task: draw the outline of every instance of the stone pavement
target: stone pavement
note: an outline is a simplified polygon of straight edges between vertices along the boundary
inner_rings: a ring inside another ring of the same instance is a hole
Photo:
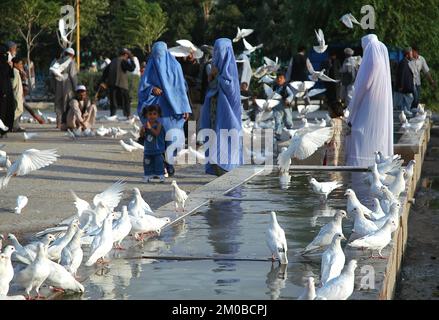
[[[54,125],[22,124],[29,132],[37,132],[38,136],[24,143],[23,133],[8,133],[8,138],[0,140],[0,144],[7,145],[1,149],[7,152],[13,161],[25,150],[33,148],[42,150],[56,148],[60,157],[57,162],[50,166],[34,172],[26,176],[12,178],[8,187],[0,191],[0,233],[5,234],[9,233],[24,234],[40,230],[58,223],[76,212],[70,190],[75,191],[77,195],[87,201],[91,202],[95,194],[100,193],[119,179],[126,179],[126,191],[120,205],[127,205],[132,196],[132,188],[136,187],[140,189],[143,197],[149,203],[153,210],[171,201],[172,197],[171,181],[175,179],[183,189],[190,192],[213,180],[214,176],[205,175],[202,165],[177,166],[175,178],[167,178],[165,183],[146,184],[142,182],[143,176],[143,151],[135,151],[131,153],[125,152],[119,144],[120,138],[115,139],[108,137],[84,137],[73,140],[60,131],[54,128]],[[29,199],[29,203],[20,216],[12,211],[16,205],[16,199],[18,195],[26,195]],[[102,124],[106,127],[119,126],[123,129],[133,129],[128,123],[98,122],[97,127]],[[128,139],[128,135],[122,138]]]

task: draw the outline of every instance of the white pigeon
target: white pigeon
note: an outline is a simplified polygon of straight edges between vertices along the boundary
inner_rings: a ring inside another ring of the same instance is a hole
[[[374,222],[378,229],[381,229],[385,224],[388,220],[392,220],[396,223],[395,224],[393,232],[399,225],[399,214],[401,207],[402,206],[398,203],[393,203],[390,208],[390,209],[389,213],[380,219],[375,221]]]
[[[25,133],[23,133],[24,141],[27,141],[34,138],[38,136],[38,133],[23,132]]]
[[[295,97],[300,98],[302,98],[307,92],[309,90],[315,86],[315,82],[313,81],[294,81],[289,84],[295,91],[294,93]]]
[[[388,186],[390,193],[391,191],[397,200],[404,191],[405,191],[406,187],[406,182],[404,176],[405,178],[406,170],[402,168],[401,168],[393,183]]]
[[[317,149],[323,146],[325,142],[329,141],[333,135],[333,129],[329,127],[325,128],[320,128],[314,131],[309,132],[306,131],[302,132],[298,131],[291,140],[291,141],[287,149],[278,156],[278,166],[281,172],[289,172],[289,165],[291,158],[295,158],[301,160],[306,159],[315,153]]]
[[[347,189],[344,195],[347,196],[348,201],[347,202],[347,212],[349,215],[353,213],[353,209],[356,208],[360,208],[365,216],[366,216],[370,218],[371,216],[372,211],[361,203],[357,197],[355,192],[351,189]]]
[[[195,59],[200,59],[204,56],[204,52],[194,45],[191,41],[184,39],[181,39],[176,41],[176,43],[180,45],[182,47],[187,49],[188,51],[188,56],[191,52],[192,53]]]
[[[381,178],[378,172],[378,170],[376,170],[376,164],[374,164],[374,170],[372,170],[372,182],[370,186],[369,192],[372,197],[381,198],[382,192],[381,193],[381,188],[383,185],[380,178]]]
[[[33,258],[29,253],[29,251],[21,245],[15,235],[10,233],[9,235],[8,233],[7,239],[11,242],[15,249],[14,252],[14,260],[17,261],[17,260],[25,264],[30,264]]]
[[[327,89],[321,88],[323,89],[313,89],[308,91],[304,97],[304,99],[313,97],[321,94],[325,92],[326,92]]]
[[[320,53],[324,53],[327,50],[328,46],[329,45],[326,45],[323,31],[320,28],[317,32],[315,29],[315,32],[319,46],[315,46],[313,47],[316,52],[322,54]]]
[[[83,229],[78,228],[75,234],[71,240],[65,248],[62,251],[60,264],[69,272],[74,276],[76,276],[77,271],[82,262],[83,258],[83,251],[81,245],[81,238],[83,235]]]
[[[0,118],[0,129],[6,132],[9,130],[9,126],[8,128]]]
[[[396,155],[387,157],[385,157],[380,153],[382,152],[378,152],[380,159],[380,163],[378,164],[376,163],[378,171],[380,175],[390,174],[392,175],[396,175],[399,169],[402,165],[404,161],[405,160],[402,160],[400,155]],[[373,170],[374,165],[373,165],[369,167],[369,170]]]
[[[137,150],[137,147],[132,146],[127,144],[122,140],[120,140],[120,144],[125,151],[130,152],[134,152],[132,151]]]
[[[347,240],[342,234],[337,233],[334,236],[330,245],[324,252],[322,255],[321,264],[321,282],[323,286],[329,281],[334,278],[339,276],[342,271],[345,264],[345,255],[341,246],[341,240]]]
[[[310,178],[310,183],[314,192],[315,193],[321,196],[323,196],[325,201],[327,200],[329,194],[336,189],[341,187],[344,185],[343,184],[337,181],[325,182],[319,182],[314,178]]]
[[[266,74],[261,77],[260,78],[258,82],[258,83],[262,83],[270,85],[271,83],[272,85],[275,80],[275,77],[270,75],[268,75]]]
[[[48,260],[47,255],[46,249],[42,243],[39,243],[37,249],[37,254],[35,259],[25,268],[19,272],[17,274],[14,281],[24,288],[28,298],[30,298],[30,294],[33,288],[37,294],[37,298],[41,297],[39,293],[40,287],[50,274],[50,260]]]
[[[316,290],[316,294],[317,298],[323,298],[329,300],[347,300],[352,294],[354,290],[355,275],[355,271],[357,267],[357,260],[351,260],[345,267],[339,276],[329,281],[322,287]]]
[[[409,123],[413,124],[417,123],[421,123],[425,122],[425,121],[427,117],[427,113],[418,113],[416,116],[409,120]]]
[[[105,220],[101,229],[99,233],[95,236],[91,245],[90,251],[90,255],[85,265],[88,266],[92,266],[99,258],[103,261],[105,257],[111,250],[113,246],[112,224],[114,217],[114,213],[109,213]]]
[[[406,172],[405,176],[406,182],[406,184],[410,182],[412,178],[414,173],[414,169],[416,164],[416,162],[415,160],[411,160],[408,164],[406,168],[405,167]]]
[[[138,240],[143,240],[143,234],[155,233],[159,236],[163,227],[171,222],[170,217],[159,218],[149,215],[144,215],[140,217],[135,217],[130,215],[129,217],[131,222],[132,227],[131,230],[134,234],[135,238]]]
[[[128,212],[127,206],[123,206],[122,209],[122,214],[120,218],[114,223],[112,232],[114,247],[117,249],[123,249],[121,245],[121,243],[125,237],[129,234],[132,228],[131,222],[129,217]]]
[[[371,219],[374,221],[378,220],[382,218],[386,215],[381,206],[380,203],[379,199],[375,198],[373,199],[372,212],[369,214],[371,215]]]
[[[340,19],[341,22],[347,27],[351,29],[355,26],[353,26],[354,23],[360,25],[362,24],[350,13],[347,14],[343,15]]]
[[[41,241],[33,242],[25,246],[24,247],[29,257],[30,257],[29,262],[29,263],[35,259],[37,251],[38,244],[41,243],[46,247],[44,248],[48,248],[50,244],[51,243],[56,240],[55,236],[51,234],[46,234]]]
[[[50,271],[49,275],[46,279],[45,283],[50,286],[59,290],[71,292],[81,292],[81,293],[85,291],[84,286],[76,280],[72,274],[61,265],[55,262],[48,260],[49,269]]]
[[[288,264],[287,250],[288,250],[287,246],[287,242],[284,231],[279,225],[277,220],[276,213],[272,211],[270,214],[271,219],[268,228],[266,235],[266,242],[272,254],[273,262],[277,256],[278,259],[280,264]]]
[[[177,183],[174,179],[171,184],[171,185],[173,188],[173,196],[175,204],[175,207],[176,211],[179,211],[180,207],[184,213],[185,209],[185,203],[188,198],[188,196],[186,192],[178,187]]]
[[[322,227],[317,235],[313,240],[301,253],[303,255],[308,253],[312,251],[318,250],[326,247],[331,244],[335,234],[343,234],[342,229],[342,219],[347,217],[347,213],[343,210],[339,210],[335,215],[331,221]]]
[[[51,260],[58,262],[61,260],[61,257],[63,249],[68,245],[76,233],[79,228],[79,224],[78,220],[74,219],[68,228],[66,233],[49,247],[47,252],[48,254],[48,258]]]
[[[250,44],[243,38],[244,47],[247,49],[244,52],[244,54],[249,55],[259,49],[263,47],[263,44],[260,44],[256,46],[255,47]]]
[[[47,120],[49,124],[53,124],[56,123],[56,119],[55,117],[47,116]]]
[[[299,113],[299,117],[304,117],[308,114],[318,111],[320,108],[320,106],[318,105],[297,105],[297,109]]]
[[[308,277],[303,293],[299,296],[297,300],[313,300],[316,298],[315,279],[312,277]]]
[[[357,238],[363,237],[377,231],[378,228],[376,226],[374,222],[365,218],[364,214],[360,208],[355,208],[353,209],[354,219],[354,223],[353,230],[352,230],[357,236]]]
[[[413,131],[416,133],[420,131],[424,126],[424,122],[418,122],[410,123],[406,120],[402,125],[402,129],[403,129],[406,131]]]
[[[60,18],[58,22],[58,29],[59,33],[56,34],[59,36],[61,44],[62,47],[65,48],[70,47],[68,46],[72,44],[72,42],[68,40],[68,35],[72,32],[67,33],[66,30],[66,24],[64,18]],[[70,31],[72,31],[76,28],[74,28]]]
[[[263,58],[267,69],[268,73],[275,73],[279,70],[280,66],[279,60],[277,56],[275,60],[271,60],[270,58],[266,57]]]
[[[11,165],[11,163],[9,157],[5,151],[1,150],[0,151],[0,169],[4,169],[2,168],[8,169]]]
[[[263,84],[264,91],[267,98],[267,100],[272,99],[277,100],[281,100],[282,98],[282,96],[273,90],[269,85],[265,84]]]
[[[102,126],[100,127],[96,130],[96,134],[101,137],[108,135],[110,133],[110,129],[106,128]]]
[[[23,196],[21,195],[17,197],[16,204],[17,205],[15,209],[15,213],[17,214],[21,214],[22,210],[28,203],[28,198],[25,196]]]
[[[397,203],[399,204],[400,203],[398,199],[395,196],[389,189],[387,186],[383,186],[381,189],[382,193],[382,199],[380,200],[380,204],[384,212],[389,212],[392,205],[392,204]]]
[[[8,169],[6,175],[0,179],[0,189],[7,186],[11,178],[11,177],[27,175],[31,172],[47,166],[51,164],[56,161],[59,156],[54,149],[46,150],[28,149],[15,161],[12,164]]]
[[[153,214],[152,210],[148,204],[143,198],[138,188],[133,188],[134,194],[132,199],[129,203],[128,206],[128,212],[129,214],[134,216],[139,217],[143,216],[145,214]]]
[[[77,136],[74,132],[69,129],[67,129],[67,131],[65,135],[69,137],[73,140],[76,140]]]
[[[390,243],[392,239],[391,235],[396,227],[396,223],[393,219],[388,219],[383,227],[372,233],[364,237],[357,239],[347,245],[356,248],[364,248],[372,250],[371,258],[374,258],[373,254],[373,250],[378,250],[379,258],[384,258],[381,253],[382,249],[383,249]]]
[[[81,218],[82,213],[86,210],[94,211],[98,208],[99,204],[103,205],[107,210],[112,211],[118,206],[120,201],[122,197],[125,186],[125,182],[123,180],[119,180],[113,184],[102,192],[94,196],[93,201],[93,207],[86,201],[80,198],[72,190],[71,193],[75,199],[74,203],[77,210],[76,218]],[[106,211],[102,220],[107,216]]]
[[[144,146],[136,142],[131,138],[129,138],[129,145],[130,145],[140,150],[144,150]]]
[[[14,275],[14,271],[11,260],[11,256],[14,251],[15,251],[15,247],[10,245],[9,245],[4,248],[3,252],[0,252],[0,296],[5,296],[8,294],[9,290],[9,285]]]
[[[263,111],[270,111],[278,105],[280,104],[280,102],[279,100],[269,99],[266,100],[262,99],[255,99],[256,104],[262,112]]]
[[[233,42],[238,42],[242,39],[243,39],[253,33],[255,31],[252,29],[240,29],[238,26],[237,29],[237,33],[234,39],[233,38]]]
[[[329,77],[323,72],[327,71],[324,69],[320,71],[313,71],[313,72],[309,77],[309,79],[316,82],[316,81],[320,80],[326,82],[332,82],[337,83],[341,81],[339,80],[335,80]]]
[[[118,121],[118,119],[117,115],[113,115],[115,116],[104,116],[104,118],[106,121],[113,122]]]
[[[402,110],[399,116],[399,119],[401,123],[402,124],[406,122],[407,120],[407,118],[404,112]]]

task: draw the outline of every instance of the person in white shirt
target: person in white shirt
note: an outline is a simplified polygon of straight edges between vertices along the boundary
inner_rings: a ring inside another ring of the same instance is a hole
[[[421,72],[424,73],[433,88],[436,89],[437,87],[436,83],[433,79],[431,75],[430,70],[424,57],[419,54],[419,48],[416,46],[412,46],[413,58],[414,59],[410,62],[410,66],[414,74],[415,90],[414,96],[414,100],[412,104],[412,109],[416,109],[420,101],[421,93]]]

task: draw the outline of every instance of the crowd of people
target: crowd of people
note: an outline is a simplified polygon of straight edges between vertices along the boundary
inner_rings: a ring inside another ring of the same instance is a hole
[[[107,92],[110,108],[110,116],[114,116],[119,107],[127,119],[132,118],[128,79],[131,72],[141,76],[138,91],[137,113],[143,126],[141,139],[145,147],[144,166],[145,182],[155,177],[163,181],[165,175],[172,176],[176,170],[164,152],[172,142],[165,139],[167,131],[187,132],[187,119],[197,120],[197,130],[210,129],[218,132],[216,153],[205,167],[208,174],[221,175],[242,164],[242,144],[235,148],[227,141],[221,141],[220,129],[242,131],[242,112],[246,112],[254,120],[256,114],[255,95],[243,68],[239,69],[230,39],[218,39],[213,47],[203,45],[201,57],[196,57],[198,47],[183,57],[176,57],[163,41],[156,42],[146,62],[139,64],[139,60],[127,49],[123,48],[113,60],[103,59],[101,64],[94,63],[89,71],[103,70],[99,90]],[[362,38],[363,57],[357,56],[351,47],[344,50],[345,60],[340,62],[334,50],[320,66],[327,76],[336,81],[324,82],[326,90],[325,94],[334,135],[327,145],[325,164],[334,165],[365,165],[370,162],[374,151],[379,150],[386,154],[393,154],[393,108],[397,107],[409,116],[419,103],[421,91],[421,72],[426,75],[432,86],[436,87],[425,59],[419,55],[419,47],[404,48],[404,59],[400,62],[396,71],[396,81],[392,84],[388,50],[374,34]],[[89,97],[87,88],[79,82],[74,50],[68,47],[51,63],[50,73],[55,94],[56,127],[62,130],[82,130],[93,129],[97,116],[96,97]],[[24,110],[28,110],[40,123],[45,123],[28,105],[25,98],[32,83],[25,70],[23,60],[17,57],[17,44],[11,42],[0,47],[0,118],[8,130],[0,130],[1,137],[6,137],[7,131],[20,132],[26,130],[20,127],[19,120]],[[297,100],[289,99],[288,88],[292,82],[306,82],[315,71],[302,45],[285,68],[278,71],[273,86],[273,91],[281,97],[281,102],[273,109],[274,131],[278,138],[284,129],[293,129],[293,105],[297,105]],[[225,147],[229,148],[228,159],[222,159],[219,151]],[[303,98],[305,105],[311,104],[308,96]],[[346,107],[350,113],[346,118]]]

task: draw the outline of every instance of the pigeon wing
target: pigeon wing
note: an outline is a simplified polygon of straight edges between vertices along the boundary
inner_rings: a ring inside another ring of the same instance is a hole
[[[117,207],[122,197],[122,194],[125,188],[125,183],[123,180],[119,180],[107,189],[101,193],[95,196],[93,200],[93,204],[96,206],[101,202],[111,210],[112,210]]]

